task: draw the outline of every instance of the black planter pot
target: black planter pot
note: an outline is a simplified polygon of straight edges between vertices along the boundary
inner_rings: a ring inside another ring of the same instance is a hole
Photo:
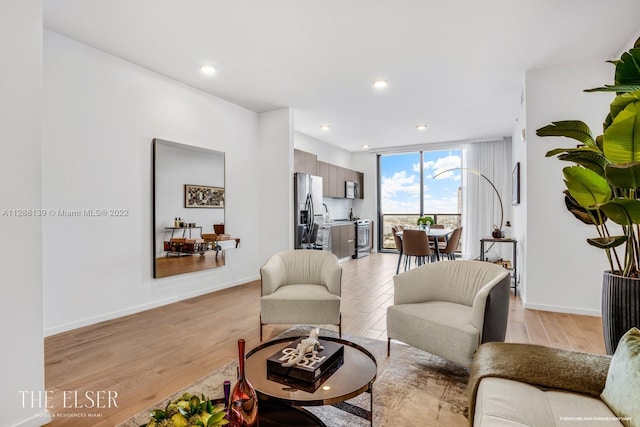
[[[602,316],[604,337],[607,354],[612,355],[615,351],[621,337],[630,329],[635,326],[640,328],[640,279],[619,276],[607,271],[603,273],[602,304]]]

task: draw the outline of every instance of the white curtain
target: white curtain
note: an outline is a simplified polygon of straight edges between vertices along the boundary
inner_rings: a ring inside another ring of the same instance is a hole
[[[477,174],[463,169],[462,174],[463,201],[462,206],[463,243],[462,250],[462,258],[473,259],[480,258],[480,239],[485,236],[490,236],[493,229],[494,224],[500,226],[501,214],[500,202],[496,193],[489,182]],[[511,202],[509,195],[511,167],[511,161],[508,157],[510,152],[507,141],[503,140],[464,144],[463,149],[463,168],[474,170],[486,176],[494,185],[502,198],[504,221],[508,219],[508,212],[510,212]],[[497,258],[502,256],[496,247],[492,253],[488,253],[489,258]]]

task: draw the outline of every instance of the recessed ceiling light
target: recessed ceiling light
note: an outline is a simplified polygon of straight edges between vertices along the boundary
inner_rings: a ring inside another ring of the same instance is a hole
[[[421,130],[426,130],[427,126],[425,124],[421,124],[416,126],[417,129],[423,131]]]
[[[210,65],[202,65],[200,68],[201,72],[206,75],[212,75],[216,73],[216,68]]]
[[[329,131],[331,128],[332,127],[328,124],[323,124],[320,126],[321,130],[325,131]]]
[[[363,150],[364,148],[365,150],[370,148],[370,145],[368,144],[364,144],[361,146]]]
[[[380,79],[381,80],[375,80],[373,83],[374,88],[379,89],[383,89],[387,87],[388,86],[388,82],[389,81]]]

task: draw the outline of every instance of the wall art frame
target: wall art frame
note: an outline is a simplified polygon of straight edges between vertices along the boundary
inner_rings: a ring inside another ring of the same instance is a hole
[[[517,162],[513,170],[512,175],[512,205],[519,205],[521,197],[520,192],[521,194],[520,181],[520,162]]]
[[[218,187],[190,184],[184,184],[184,204],[185,208],[224,208],[224,203],[225,191],[223,187]]]

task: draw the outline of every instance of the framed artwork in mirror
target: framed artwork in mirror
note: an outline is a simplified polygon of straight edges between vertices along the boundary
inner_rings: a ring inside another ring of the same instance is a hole
[[[185,204],[185,208],[224,208],[224,188],[220,187],[216,187],[199,185],[193,185],[187,184],[184,186]]]

